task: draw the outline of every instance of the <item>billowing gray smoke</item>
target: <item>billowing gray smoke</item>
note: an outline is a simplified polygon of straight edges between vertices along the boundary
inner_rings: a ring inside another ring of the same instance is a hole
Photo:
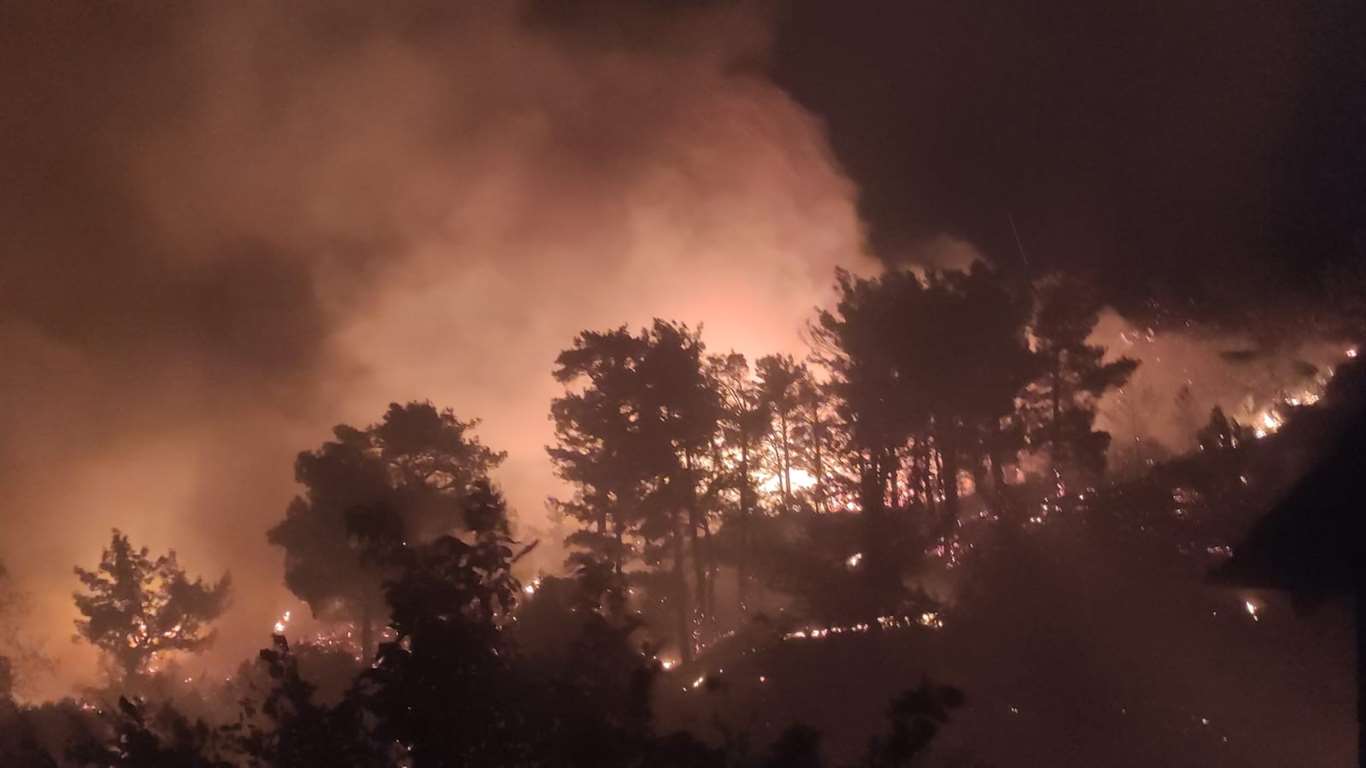
[[[555,489],[544,453],[552,357],[580,328],[643,323],[655,314],[705,325],[712,346],[758,352],[796,348],[801,321],[826,294],[833,266],[865,263],[851,185],[833,164],[819,124],[762,75],[768,20],[747,5],[645,12],[589,3],[574,12],[507,2],[336,7],[334,3],[107,4],[76,2],[6,7],[1,25],[0,216],[5,252],[0,261],[0,555],[37,603],[32,621],[66,663],[52,689],[93,671],[92,654],[67,643],[73,563],[93,564],[113,525],[157,549],[175,546],[193,571],[233,570],[238,595],[209,666],[222,669],[259,647],[287,598],[280,585],[280,561],[262,535],[293,494],[292,456],[324,439],[331,423],[374,420],[390,400],[426,399],[484,419],[483,440],[512,454],[499,479],[528,527],[543,524],[543,498]]]

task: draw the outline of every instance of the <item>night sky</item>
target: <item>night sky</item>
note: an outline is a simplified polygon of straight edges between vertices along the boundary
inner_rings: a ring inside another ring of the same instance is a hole
[[[859,187],[859,211],[869,225],[873,250],[887,263],[914,259],[922,242],[946,231],[973,242],[999,262],[1019,255],[1012,219],[1031,267],[1088,271],[1102,282],[1118,307],[1135,314],[1153,297],[1182,317],[1242,321],[1250,308],[1280,299],[1292,304],[1317,287],[1325,265],[1366,257],[1366,85],[1366,10],[1358,3],[1130,2],[1092,3],[1063,1],[979,5],[949,2],[781,4],[773,65],[774,78],[825,121],[836,156]]]

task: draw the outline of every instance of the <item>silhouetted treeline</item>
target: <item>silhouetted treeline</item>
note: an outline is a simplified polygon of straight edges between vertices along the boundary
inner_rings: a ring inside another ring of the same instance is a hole
[[[300,670],[299,658],[282,634],[260,656],[258,682],[243,694],[235,721],[213,724],[189,718],[168,703],[115,694],[97,704],[66,701],[34,707],[18,706],[7,694],[0,702],[0,755],[7,765],[62,765],[167,768],[183,766],[778,766],[819,764],[819,743],[802,729],[778,743],[772,756],[748,754],[731,745],[712,746],[684,733],[657,734],[652,720],[650,690],[659,671],[659,663],[630,640],[639,620],[627,606],[625,582],[608,563],[583,562],[571,579],[546,579],[520,615],[517,610],[522,588],[511,572],[518,550],[510,537],[505,502],[482,478],[460,497],[460,535],[441,535],[425,544],[402,543],[389,556],[390,574],[383,586],[391,634],[335,703],[324,702]],[[893,703],[889,735],[871,745],[866,766],[901,766],[920,753],[962,698],[955,690],[926,683]]]
[[[839,593],[846,614],[864,616],[911,611],[919,602],[902,587],[903,577],[931,545],[952,535],[960,519],[960,496],[968,486],[1003,510],[1022,507],[1008,498],[1007,472],[1028,451],[1050,468],[1056,495],[1099,481],[1110,436],[1094,427],[1098,399],[1125,382],[1137,365],[1127,358],[1106,362],[1104,349],[1088,343],[1102,304],[1082,282],[1061,275],[1028,282],[977,263],[968,272],[890,272],[876,279],[838,273],[836,307],[819,313],[809,329],[814,353],[806,363],[778,355],[762,356],[753,366],[739,353],[708,354],[699,330],[661,319],[642,330],[585,331],[559,356],[554,373],[566,392],[551,404],[557,439],[548,452],[574,494],[553,503],[582,526],[566,542],[585,557],[603,559],[656,592],[654,626],[665,614],[683,662],[750,610],[755,577],[797,592],[809,605],[841,578],[846,558],[857,566],[859,587]],[[774,517],[786,519],[816,545],[786,557],[775,554]],[[722,567],[734,571],[734,607],[717,605]],[[856,512],[860,532],[851,540],[847,523],[818,521],[829,512]],[[820,582],[807,591],[789,566],[793,556],[813,560],[802,571]]]
[[[96,569],[80,570],[80,636],[107,652],[111,685],[75,700],[33,706],[16,703],[7,664],[0,665],[0,763],[23,765],[208,766],[811,766],[825,764],[820,733],[795,725],[769,745],[723,727],[719,736],[670,731],[658,713],[661,684],[685,669],[684,691],[721,696],[730,682],[705,660],[726,643],[792,636],[800,626],[939,628],[938,606],[914,585],[927,568],[952,566],[973,547],[998,561],[966,585],[1003,603],[1011,599],[1007,562],[1032,548],[1013,548],[1012,537],[1055,516],[1081,521],[1104,542],[1155,536],[1160,551],[1209,563],[1269,490],[1270,468],[1315,418],[1313,408],[1292,414],[1284,433],[1266,442],[1216,409],[1196,437],[1200,451],[1119,484],[1103,481],[1109,436],[1095,425],[1098,399],[1127,380],[1137,364],[1089,343],[1101,305],[1084,283],[1062,275],[1029,282],[979,264],[967,272],[890,272],[874,279],[839,273],[837,302],[812,320],[808,358],[710,351],[700,329],[671,321],[579,333],[555,361],[553,376],[565,389],[550,405],[556,435],[548,454],[570,493],[550,502],[573,526],[567,577],[516,578],[535,541],[517,541],[507,506],[489,478],[505,456],[474,437],[476,424],[427,403],[393,404],[373,426],[337,426],[333,439],[299,455],[294,471],[303,491],[267,537],[285,552],[285,583],[320,620],[354,627],[357,643],[290,643],[283,632],[200,705],[168,691],[171,655],[203,648],[228,598],[228,581],[190,580],[172,554],[156,558],[117,531]],[[858,766],[906,766],[924,751],[964,695],[927,681],[891,702],[884,734],[873,740]]]

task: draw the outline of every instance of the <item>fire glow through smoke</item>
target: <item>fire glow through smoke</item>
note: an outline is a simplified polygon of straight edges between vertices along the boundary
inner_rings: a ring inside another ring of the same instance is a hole
[[[802,353],[801,325],[829,295],[836,265],[869,272],[852,186],[835,165],[819,123],[754,67],[768,44],[769,20],[747,5],[684,12],[668,17],[667,44],[631,44],[586,26],[534,20],[521,2],[454,5],[412,26],[405,14],[361,8],[338,19],[335,39],[319,32],[313,4],[198,6],[129,35],[80,28],[93,17],[34,33],[33,49],[14,52],[31,61],[82,48],[52,71],[78,70],[101,81],[100,95],[72,94],[69,82],[37,79],[14,141],[16,185],[32,191],[32,217],[11,236],[41,258],[0,276],[26,286],[26,299],[0,309],[0,348],[13,375],[0,379],[0,397],[26,406],[0,416],[8,441],[0,487],[9,503],[1,557],[33,593],[62,596],[35,606],[33,624],[47,629],[63,675],[45,694],[94,674],[94,652],[64,642],[72,618],[70,566],[93,561],[114,524],[157,551],[175,547],[197,573],[232,571],[237,594],[209,660],[227,668],[254,652],[285,599],[278,558],[263,536],[297,491],[290,472],[294,453],[317,446],[336,422],[369,423],[392,401],[429,399],[464,418],[481,417],[480,437],[510,455],[497,476],[517,513],[520,536],[551,542],[543,499],[557,490],[545,454],[554,356],[582,329],[646,324],[655,315],[701,325],[713,351]],[[48,125],[81,125],[75,151],[48,158]],[[44,43],[89,34],[104,47]],[[99,100],[73,120],[66,105]],[[88,227],[48,227],[51,218],[90,223]],[[562,553],[543,545],[537,555],[557,564]],[[98,23],[143,23],[135,13]]]

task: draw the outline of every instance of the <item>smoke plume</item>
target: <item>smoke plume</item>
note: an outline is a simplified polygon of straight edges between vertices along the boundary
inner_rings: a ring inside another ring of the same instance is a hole
[[[93,653],[67,643],[73,563],[92,564],[113,525],[157,550],[175,547],[191,570],[212,576],[231,568],[238,593],[208,667],[225,670],[263,644],[274,616],[293,603],[281,585],[280,557],[263,539],[293,493],[292,457],[324,440],[332,423],[374,421],[388,402],[427,398],[464,418],[484,417],[480,437],[511,455],[499,478],[528,531],[545,524],[543,499],[556,489],[545,454],[553,357],[580,329],[644,323],[656,315],[704,324],[710,345],[750,352],[797,351],[801,322],[827,294],[833,267],[866,264],[852,186],[831,158],[821,125],[764,75],[769,19],[748,4],[622,11],[616,4],[430,3],[340,6],[325,2],[144,5],[65,2],[0,11],[0,92],[9,106],[0,115],[0,215],[8,251],[0,265],[0,497],[5,500],[0,556],[37,602],[33,626],[50,628],[48,651],[64,660],[62,685],[92,674]]]

